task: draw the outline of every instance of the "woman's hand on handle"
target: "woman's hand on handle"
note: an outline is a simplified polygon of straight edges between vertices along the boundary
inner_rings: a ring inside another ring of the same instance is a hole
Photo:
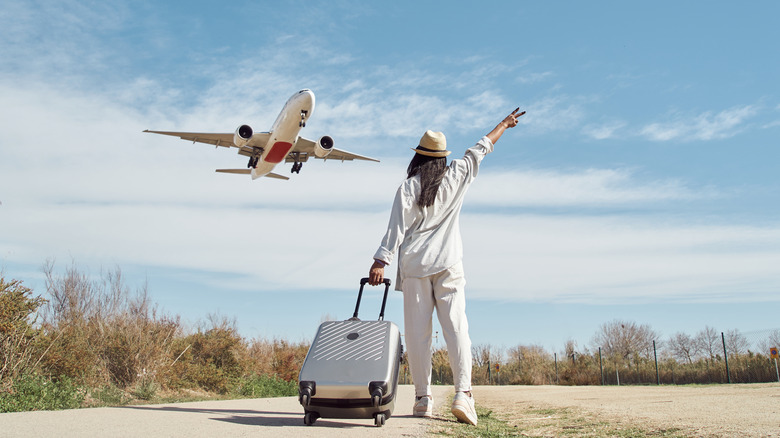
[[[369,277],[369,285],[375,286],[383,282],[384,276],[384,264],[380,262],[375,260],[370,269],[368,279]]]

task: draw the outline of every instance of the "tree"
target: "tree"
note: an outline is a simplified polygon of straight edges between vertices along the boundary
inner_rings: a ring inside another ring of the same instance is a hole
[[[519,383],[526,384],[549,384],[555,381],[555,376],[552,368],[554,364],[552,355],[545,350],[542,346],[536,345],[519,345],[510,349],[508,354],[510,363],[515,363],[518,365]]]
[[[500,349],[495,348],[489,344],[480,344],[482,345],[472,346],[473,373],[474,383],[479,384],[487,384],[492,371],[489,367],[501,362],[503,353]]]
[[[695,338],[699,348],[700,352],[708,356],[712,362],[717,357],[721,347],[721,339],[718,333],[714,328],[705,325],[705,328],[697,333]]]
[[[613,358],[637,362],[641,356],[648,357],[652,354],[652,341],[658,338],[658,334],[654,331],[647,324],[639,325],[634,322],[615,320],[614,321],[603,324],[594,337],[593,342],[596,348],[601,347],[605,353]]]
[[[700,344],[692,337],[682,332],[678,332],[670,338],[669,345],[674,356],[680,360],[685,361],[691,365],[693,362],[693,358],[699,354],[700,350]]]
[[[480,368],[486,366],[490,361],[493,355],[491,349],[492,351],[492,346],[489,344],[479,344],[481,345],[472,346],[472,352],[473,360],[475,363],[475,367]]]
[[[763,354],[769,354],[770,348],[780,348],[780,330],[772,330],[769,334],[765,340],[760,343],[760,349]]]
[[[726,331],[725,336],[726,348],[729,355],[741,355],[747,353],[749,347],[749,343],[746,337],[737,329]]]

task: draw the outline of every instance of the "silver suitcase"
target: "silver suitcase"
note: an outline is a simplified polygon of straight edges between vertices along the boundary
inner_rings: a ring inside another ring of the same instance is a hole
[[[385,291],[379,316],[377,321],[362,321],[357,318],[364,286],[369,280],[363,277],[360,282],[360,288],[353,317],[345,321],[331,321],[322,323],[307,354],[299,375],[299,400],[305,411],[304,424],[311,425],[319,418],[374,418],[375,426],[382,426],[392,413],[397,392],[400,364],[403,353],[400,334],[397,324],[384,320],[384,312],[391,281],[384,278]]]

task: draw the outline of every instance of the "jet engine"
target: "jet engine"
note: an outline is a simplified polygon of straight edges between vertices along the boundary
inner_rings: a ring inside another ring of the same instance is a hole
[[[245,146],[251,138],[253,134],[253,131],[251,127],[247,125],[242,125],[237,128],[235,132],[233,141],[236,146],[241,147]]]
[[[314,150],[315,156],[319,158],[323,158],[327,157],[330,153],[332,149],[334,144],[333,139],[329,136],[323,136],[316,142]]]

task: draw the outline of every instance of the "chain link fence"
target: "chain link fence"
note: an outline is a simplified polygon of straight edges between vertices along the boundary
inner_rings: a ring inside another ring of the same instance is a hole
[[[621,349],[612,344],[580,349],[572,342],[568,342],[563,351],[551,353],[540,346],[518,346],[504,351],[487,345],[475,346],[473,350],[474,361],[472,382],[477,385],[614,385],[750,383],[780,382],[777,351],[780,346],[780,328],[742,333],[736,329],[720,333],[708,327],[693,337],[678,333],[666,339],[645,339]],[[435,384],[453,384],[446,348],[435,350],[433,360],[433,380]],[[404,373],[404,381],[410,381],[408,373]]]
[[[774,329],[744,333],[734,330],[719,333],[719,338],[714,336],[702,337],[686,344],[683,339],[671,338],[663,343],[656,341],[644,351],[627,357],[612,355],[606,358],[601,347],[599,351],[599,383],[607,385],[634,384],[695,384],[780,382],[777,351],[780,346],[780,329]]]

